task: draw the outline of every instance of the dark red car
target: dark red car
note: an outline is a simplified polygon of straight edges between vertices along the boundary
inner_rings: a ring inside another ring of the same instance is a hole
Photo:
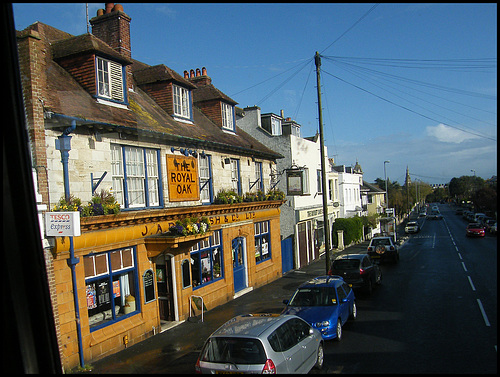
[[[466,232],[466,236],[471,237],[475,236],[478,237],[484,237],[485,235],[485,230],[483,226],[481,224],[477,223],[470,223],[467,225]]]

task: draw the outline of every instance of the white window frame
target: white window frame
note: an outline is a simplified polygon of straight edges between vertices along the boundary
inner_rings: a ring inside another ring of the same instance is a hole
[[[120,102],[125,102],[124,87],[123,66],[116,62],[99,57],[96,57],[97,85],[97,95],[100,97]]]
[[[282,127],[281,120],[275,117],[271,117],[271,131],[273,136],[278,136],[282,135]]]
[[[118,203],[124,208],[156,207],[161,205],[160,170],[158,159],[158,154],[156,149],[129,146],[125,145],[111,144],[111,154],[113,194]],[[147,197],[146,194],[146,186],[147,188]]]
[[[187,119],[191,119],[190,96],[190,91],[183,87],[173,84],[173,105],[174,115]]]
[[[199,156],[198,161],[199,173],[199,177],[200,187],[204,187],[200,191],[200,199],[202,203],[211,203],[210,187],[211,189],[210,178],[211,180],[210,172],[211,170],[209,165],[211,160],[208,155],[204,157]]]
[[[234,117],[233,115],[234,107],[226,103],[222,102],[221,103],[222,123],[222,127],[227,130],[234,131]]]

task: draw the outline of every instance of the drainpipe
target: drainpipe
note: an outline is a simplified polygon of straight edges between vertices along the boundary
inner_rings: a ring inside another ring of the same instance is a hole
[[[81,329],[78,297],[77,284],[75,267],[79,262],[79,258],[74,256],[74,249],[73,236],[69,236],[70,246],[70,257],[67,261],[68,266],[71,268],[73,293],[75,309],[75,315],[80,361],[80,365],[83,369],[84,365],[83,349]],[[69,152],[71,149],[71,136],[68,135],[76,129],[76,120],[71,120],[71,126],[65,129],[63,133],[56,141],[56,149],[60,151],[61,155],[61,161],[63,165],[64,192],[66,201],[68,202],[70,197],[68,164],[69,156]]]

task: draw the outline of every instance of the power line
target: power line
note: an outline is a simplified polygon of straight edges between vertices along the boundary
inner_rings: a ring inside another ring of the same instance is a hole
[[[344,36],[358,24],[366,17],[368,16],[368,14],[372,12],[379,4],[380,3],[378,3],[373,6],[359,19],[350,27],[335,40],[333,42],[320,52],[320,55],[334,44]]]
[[[437,104],[437,103],[429,101],[420,97],[411,94],[407,92],[404,92],[398,89],[383,83],[388,87],[397,91],[403,93],[408,96],[412,97],[424,102],[432,105],[455,113],[468,118],[473,119],[478,121],[489,125],[496,126],[496,125],[471,116],[466,114],[464,114]],[[372,83],[372,85],[376,86],[398,97],[411,103],[411,102],[404,98],[387,90],[376,84],[372,82],[372,80],[368,77],[359,75],[351,69],[347,69],[346,67],[340,67],[347,70],[356,76],[367,81]],[[412,90],[446,100],[447,102],[448,99],[433,95],[424,91],[420,91],[414,88],[411,88]],[[446,119],[450,119],[427,109],[425,110],[440,116]],[[409,87],[399,83],[397,84],[407,88]],[[413,105],[421,107],[413,102]],[[464,104],[460,105],[468,106]]]
[[[452,128],[456,129],[469,134],[494,141],[496,141],[496,138],[494,138],[469,131],[461,129],[461,128],[454,126],[448,124],[430,117],[413,110],[407,107],[398,104],[394,102],[382,97],[367,90],[349,82],[341,78],[323,70],[323,72],[345,83],[355,87],[384,101],[406,110],[413,113],[435,122],[441,123]]]

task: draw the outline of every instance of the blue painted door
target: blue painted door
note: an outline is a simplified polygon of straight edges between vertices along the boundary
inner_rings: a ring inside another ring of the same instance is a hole
[[[282,264],[282,272],[283,274],[293,269],[293,241],[292,237],[289,237],[281,241]]]
[[[233,271],[234,287],[235,293],[241,290],[246,287],[245,265],[244,250],[243,243],[244,239],[240,237],[233,239],[232,243],[233,265]]]

